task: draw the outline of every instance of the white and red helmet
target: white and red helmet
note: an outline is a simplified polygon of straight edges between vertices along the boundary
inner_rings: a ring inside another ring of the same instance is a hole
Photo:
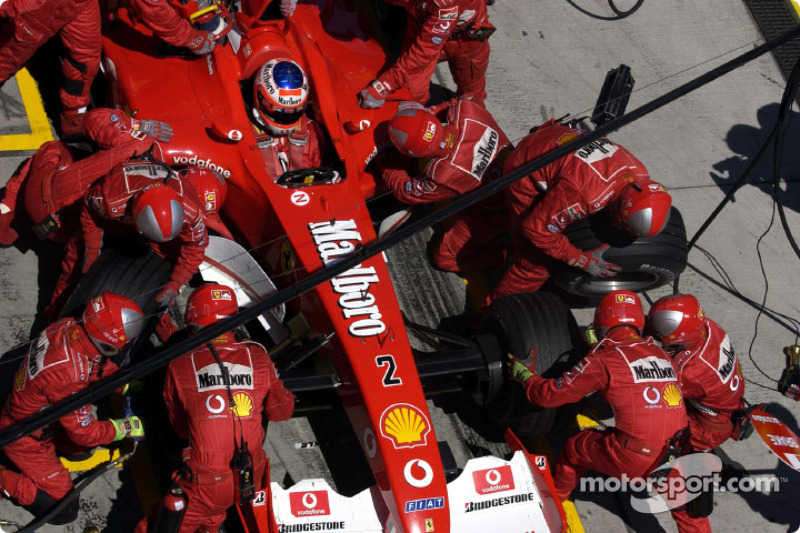
[[[184,220],[184,211],[181,196],[176,190],[160,182],[149,185],[135,195],[133,201],[133,214],[135,226],[139,233],[154,242],[167,242],[177,237],[181,232]]]
[[[662,298],[655,302],[648,313],[648,324],[654,335],[666,346],[689,344],[704,338],[706,330],[704,313],[696,297],[692,295],[673,294]]]
[[[635,328],[640,334],[645,324],[645,317],[640,299],[634,292],[623,290],[610,292],[602,298],[595,311],[593,327],[599,338],[604,337],[610,329],[620,326],[629,326]]]
[[[445,134],[444,127],[435,115],[423,106],[402,104],[389,122],[389,135],[392,142],[397,149],[405,155],[419,158],[437,156],[444,147]]]
[[[618,227],[624,228],[630,235],[637,237],[653,237],[662,231],[668,222],[671,210],[671,197],[662,185],[652,180],[640,180],[629,183],[623,187],[611,210],[614,224]]]
[[[194,329],[200,329],[233,315],[238,311],[237,297],[234,290],[226,285],[210,283],[198,287],[188,299],[184,319],[186,325]]]
[[[82,326],[91,341],[103,355],[109,357],[115,355],[129,342],[138,337],[144,326],[144,316],[142,311],[136,303],[128,298],[112,292],[105,292],[100,295],[91,299],[84,310],[82,317]]]
[[[308,98],[309,88],[308,80],[302,68],[293,60],[283,58],[271,60],[259,68],[256,72],[254,80],[254,107],[253,112],[256,120],[266,128],[273,135],[282,136],[288,135],[301,121]]]

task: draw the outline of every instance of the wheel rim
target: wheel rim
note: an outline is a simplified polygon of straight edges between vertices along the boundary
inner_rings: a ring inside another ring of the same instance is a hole
[[[621,273],[614,277],[610,278],[592,278],[588,277],[581,280],[577,287],[581,293],[588,294],[606,294],[613,291],[622,290],[626,290],[634,292],[640,292],[651,288],[658,284],[659,278],[656,274],[642,271]]]

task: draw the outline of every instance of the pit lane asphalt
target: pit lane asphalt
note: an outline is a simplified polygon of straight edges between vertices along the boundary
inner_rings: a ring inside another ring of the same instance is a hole
[[[628,107],[629,111],[760,43],[761,36],[744,3],[719,0],[646,1],[633,16],[617,21],[605,1],[529,2],[521,0],[498,0],[488,9],[498,31],[491,37],[492,57],[487,77],[488,107],[513,141],[521,139],[532,126],[567,113],[581,117],[593,108],[606,72],[622,63],[630,66],[637,85]],[[754,182],[740,190],[698,243],[713,259],[694,248],[689,257],[689,266],[680,281],[680,290],[698,295],[707,313],[729,332],[747,380],[746,398],[751,402],[772,402],[776,413],[798,433],[799,408],[773,391],[783,365],[782,347],[795,342],[795,328],[781,315],[759,315],[758,307],[742,301],[726,285],[731,282],[741,294],[760,304],[766,287],[761,264],[769,284],[765,305],[772,311],[800,319],[797,284],[798,261],[777,221],[756,248],[760,237],[769,228],[774,206],[769,191],[771,155],[757,170]],[[693,235],[755,155],[774,124],[785,81],[772,56],[764,56],[610,136],[644,161],[653,178],[665,184],[683,215],[689,236]],[[744,442],[724,444],[723,449],[755,475],[775,475],[779,482],[779,493],[717,493],[711,523],[714,531],[795,531],[800,525],[800,514],[795,503],[800,474],[782,465],[755,436]],[[41,257],[12,248],[0,251],[0,354],[27,340],[34,321],[39,290],[46,294],[47,277],[34,273],[56,268],[51,256]],[[135,493],[115,473],[106,475],[85,491],[80,520],[73,526],[43,528],[39,531],[80,531],[89,520],[111,531],[130,531],[138,513]],[[641,515],[626,505],[627,496],[576,492],[573,496],[586,531],[676,531],[670,515]],[[783,160],[784,202],[790,227],[800,231],[800,194],[798,186],[800,152],[788,150]],[[14,82],[2,87],[0,134],[18,133],[26,128]],[[273,442],[271,447],[280,458],[292,456],[310,472],[319,464],[287,442]],[[25,156],[17,153],[0,158],[0,180],[5,181]],[[0,503],[0,518],[27,522],[30,516],[4,501]],[[796,108],[784,146],[797,147],[800,136]],[[10,375],[17,365],[6,356],[0,362],[4,375]],[[664,288],[644,295],[645,305],[672,290]],[[434,80],[452,87],[446,68],[440,68]],[[591,321],[591,310],[575,310],[580,325]],[[437,437],[442,441],[449,436],[437,425]],[[616,1],[623,10],[634,0]],[[556,450],[563,435],[550,439]],[[313,436],[299,436],[300,441],[313,441]],[[749,354],[768,377],[759,373]]]

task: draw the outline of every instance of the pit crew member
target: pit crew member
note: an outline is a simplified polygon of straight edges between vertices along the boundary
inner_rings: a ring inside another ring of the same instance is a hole
[[[614,411],[615,427],[607,430],[588,429],[568,439],[556,463],[554,474],[556,493],[563,500],[568,498],[584,472],[589,468],[618,478],[624,474],[633,477],[645,477],[655,465],[660,453],[670,439],[687,425],[687,417],[677,375],[669,355],[649,337],[643,338],[639,335],[646,322],[639,297],[627,290],[608,293],[600,302],[594,315],[594,330],[600,340],[580,362],[557,379],[546,379],[536,374],[534,353],[529,366],[510,354],[510,369],[512,378],[523,386],[529,402],[545,407],[554,407],[575,402],[598,390]]]
[[[51,324],[33,342],[14,379],[14,387],[8,400],[0,413],[0,429],[4,429],[70,396],[103,377],[110,375],[119,369],[109,359],[138,336],[144,326],[144,317],[138,305],[128,298],[109,292],[105,292],[89,301],[80,319],[65,318]],[[144,428],[139,418],[132,416],[116,420],[97,420],[92,413],[92,405],[86,405],[60,419],[58,424],[32,433],[4,447],[3,451],[16,468],[0,467],[0,488],[5,495],[37,516],[45,514],[72,490],[73,484],[69,473],[55,453],[60,438],[67,444],[85,449],[130,437],[144,437]],[[64,524],[76,520],[80,501],[76,498],[49,522],[53,524]]]
[[[269,421],[283,421],[291,417],[294,407],[294,395],[284,387],[268,354],[262,345],[249,341],[237,342],[232,331],[215,338],[204,346],[169,363],[163,396],[172,425],[179,436],[189,439],[189,448],[184,451],[185,463],[177,481],[188,499],[188,505],[180,529],[180,533],[191,533],[199,530],[216,532],[225,519],[227,509],[234,503],[237,474],[230,469],[236,448],[244,444],[252,457],[252,470],[255,486],[258,491],[267,460],[262,445],[265,435],[262,419],[264,413]],[[235,314],[238,310],[235,292],[227,286],[207,283],[195,290],[188,300],[184,322],[194,332]],[[221,368],[224,364],[229,376],[227,387],[221,377]]]
[[[648,326],[672,357],[674,366],[678,372],[689,418],[690,446],[694,452],[713,450],[732,437],[734,430],[732,416],[744,408],[743,401],[745,385],[739,361],[728,335],[717,323],[705,316],[697,298],[692,295],[675,294],[663,297],[654,303],[648,314]],[[681,531],[711,531],[708,517],[694,517],[685,512],[672,512]]]
[[[511,184],[506,190],[511,220],[514,261],[491,295],[491,300],[510,293],[537,291],[549,277],[549,265],[553,259],[584,270],[595,277],[614,276],[622,268],[603,259],[607,244],[585,252],[573,246],[562,232],[568,224],[608,208],[615,226],[624,228],[630,235],[637,237],[653,237],[667,225],[672,199],[661,185],[651,180],[645,166],[625,148],[604,137]],[[538,128],[520,142],[505,161],[504,175],[583,134],[582,130],[551,122]]]
[[[163,306],[168,306],[197,271],[202,261],[208,238],[201,205],[193,187],[163,163],[136,159],[132,159],[117,166],[106,176],[89,189],[80,215],[82,240],[85,247],[85,257],[82,268],[84,274],[100,254],[105,230],[131,228],[149,240],[152,250],[174,263],[170,281],[155,298]],[[71,271],[63,271],[61,275],[69,275]],[[115,222],[125,226],[113,226]]]
[[[308,81],[305,73],[298,63],[288,58],[277,58],[269,61],[259,68],[253,78],[253,106],[252,110],[254,134],[267,171],[275,180],[287,171],[321,166],[324,148],[324,135],[319,124],[307,116],[305,112],[309,90]]]
[[[402,87],[407,87],[413,100],[425,105],[429,98],[429,84],[437,63],[446,58],[459,95],[473,94],[483,101],[486,97],[485,75],[489,60],[490,48],[487,39],[495,29],[489,22],[485,0],[383,0],[387,3],[403,7],[408,14],[403,46],[400,56],[393,65],[365,87],[358,95],[359,105],[363,108],[380,108],[388,95]]]
[[[6,184],[4,196],[0,202],[0,244],[8,246],[16,241],[18,234],[10,225],[14,217],[19,192],[23,191],[23,201],[29,218],[38,225],[51,216],[53,224],[46,236],[52,240],[63,241],[68,231],[59,230],[61,226],[75,225],[76,214],[63,211],[73,205],[87,192],[92,183],[109,172],[115,165],[150,149],[156,141],[167,142],[172,138],[172,130],[167,123],[154,120],[141,120],[128,117],[115,110],[102,108],[87,111],[82,130],[95,144],[99,150],[79,161],[68,144],[58,141],[47,141],[37,151]]]
[[[384,181],[399,201],[411,204],[422,204],[455,198],[471,191],[501,176],[503,162],[512,148],[510,141],[480,100],[470,95],[452,100],[446,107],[446,123],[441,123],[437,117],[438,108],[425,108],[415,102],[403,103],[389,122],[389,136],[396,150],[383,150],[378,157],[377,164]],[[504,193],[500,192],[462,213],[454,224],[445,234],[441,243],[434,252],[434,262],[448,270],[470,270],[490,267],[479,259],[487,257],[494,259],[494,253],[473,254],[469,262],[458,263],[459,253],[469,241],[471,249],[480,247],[508,229],[507,208]],[[420,162],[417,158],[427,161],[423,171],[419,172]]]
[[[67,51],[67,56],[62,62],[64,82],[59,94],[62,106],[60,121],[62,136],[76,135],[82,133],[82,123],[90,101],[90,86],[99,68],[101,49],[101,18],[98,0],[7,0],[0,4],[0,16],[12,19],[7,23],[0,25],[0,85],[13,76],[34,54],[38,48],[58,33]]]
[[[187,48],[194,54],[200,56],[211,53],[218,40],[227,32],[229,22],[222,14],[221,2],[212,0],[190,0],[185,2],[176,0],[132,0],[131,5],[146,26],[162,40],[173,46]],[[280,12],[287,18],[291,18],[298,0],[280,0]]]

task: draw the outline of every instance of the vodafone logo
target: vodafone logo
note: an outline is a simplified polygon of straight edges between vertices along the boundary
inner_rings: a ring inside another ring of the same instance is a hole
[[[297,191],[292,194],[290,198],[293,204],[299,206],[303,206],[307,205],[310,201],[310,197],[306,192],[302,191]]]
[[[433,470],[429,463],[421,459],[414,459],[408,462],[407,462],[404,468],[404,477],[408,484],[416,488],[423,488],[429,486],[433,479]]]
[[[304,492],[290,493],[290,510],[292,515],[298,517],[330,515],[330,508],[328,494],[326,491],[308,491]]]
[[[515,487],[512,470],[508,464],[500,467],[473,472],[473,482],[477,493],[482,495],[495,493],[504,491],[513,490]]]
[[[643,397],[646,402],[651,405],[658,404],[661,399],[661,394],[659,390],[652,386],[647,386],[643,391]]]
[[[206,408],[210,413],[215,414],[219,414],[224,411],[225,407],[225,401],[220,395],[214,394],[208,396],[205,403]]]
[[[228,131],[226,135],[228,139],[237,142],[241,140],[242,140],[243,136],[242,132],[238,130],[234,129],[233,129],[229,131]]]

